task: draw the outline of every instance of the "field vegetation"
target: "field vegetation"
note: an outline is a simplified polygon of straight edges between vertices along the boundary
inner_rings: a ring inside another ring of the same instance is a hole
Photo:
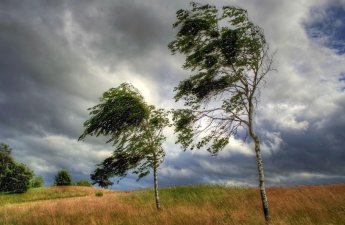
[[[207,225],[228,224],[258,225],[265,224],[260,205],[260,194],[258,188],[229,187],[200,185],[198,186],[184,186],[166,187],[161,189],[162,210],[157,211],[154,204],[153,189],[148,189],[133,191],[111,191],[88,187],[77,187],[73,186],[30,189],[26,194],[0,194],[0,224],[7,225],[98,225],[102,224],[113,225],[197,225],[203,224]],[[272,223],[276,225],[345,225],[345,185],[328,185],[322,186],[278,187],[268,188],[267,192],[270,199],[270,204],[272,215]],[[96,196],[96,192],[102,192],[104,196]]]

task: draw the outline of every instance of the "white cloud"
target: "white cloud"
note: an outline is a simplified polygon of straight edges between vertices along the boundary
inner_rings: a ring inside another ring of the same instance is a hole
[[[187,168],[183,168],[179,169],[170,167],[166,166],[168,167],[162,167],[159,172],[159,175],[162,176],[174,178],[188,178],[192,177],[196,175],[195,171],[193,171]]]
[[[237,139],[233,137],[230,137],[229,144],[224,150],[219,153],[218,157],[223,158],[231,157],[232,155],[239,154],[247,156],[255,156],[254,148],[242,140],[241,139]]]
[[[261,148],[263,153],[266,154],[271,154],[276,152],[280,150],[280,148],[283,143],[283,141],[279,132],[267,132],[266,130],[265,136],[263,139],[263,141],[261,143],[262,148]]]
[[[319,179],[322,180],[322,179],[326,180],[339,179],[344,179],[344,176],[340,175],[333,175],[318,173],[304,172],[301,172],[297,173],[285,174],[284,176],[280,175],[277,175],[273,177],[266,177],[266,180],[273,183],[277,184],[281,183],[282,184],[289,182],[291,182],[297,184],[302,184],[311,181]]]
[[[264,119],[269,121],[277,126],[277,129],[283,129],[302,130],[306,130],[308,127],[308,121],[301,121],[296,118],[302,115],[303,115],[306,108],[304,105],[296,105],[285,103],[283,104],[268,104],[266,108],[265,109],[265,114],[261,117],[260,117],[258,121],[260,124],[260,120]]]

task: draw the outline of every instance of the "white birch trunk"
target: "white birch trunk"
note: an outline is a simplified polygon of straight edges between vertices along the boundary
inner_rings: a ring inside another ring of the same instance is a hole
[[[248,116],[249,121],[248,122],[249,134],[254,142],[255,146],[255,150],[257,163],[259,179],[259,186],[261,197],[262,204],[265,220],[267,225],[271,224],[271,219],[269,210],[268,201],[265,188],[264,175],[263,161],[261,156],[260,141],[253,128],[253,105],[251,101],[253,99],[250,99],[249,112]]]
[[[158,187],[158,183],[157,170],[157,166],[155,165],[153,169],[154,175],[154,187],[155,197],[156,207],[159,211],[161,209],[160,204],[159,196]]]

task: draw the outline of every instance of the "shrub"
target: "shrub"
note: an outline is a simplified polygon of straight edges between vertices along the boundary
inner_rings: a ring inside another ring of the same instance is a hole
[[[71,177],[68,171],[66,170],[60,170],[55,177],[55,182],[54,182],[56,186],[67,186],[71,185],[72,181]]]
[[[103,192],[96,192],[95,195],[97,197],[102,197],[103,196]]]
[[[31,187],[34,188],[42,187],[43,185],[43,177],[41,176],[36,176],[32,179],[31,183]]]
[[[75,183],[76,186],[82,186],[91,187],[92,186],[90,182],[87,180],[81,180]]]

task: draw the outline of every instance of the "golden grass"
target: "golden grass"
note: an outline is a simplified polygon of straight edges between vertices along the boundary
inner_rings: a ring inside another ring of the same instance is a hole
[[[130,192],[118,192],[110,191],[104,192],[104,197],[96,197],[94,193],[100,189],[86,188],[78,191],[86,191],[88,196],[7,205],[0,207],[0,224],[9,225],[102,225],[188,225],[249,224],[257,225],[264,224],[261,208],[260,198],[258,190],[253,188],[228,188],[217,186],[192,186],[188,187],[178,187],[162,188],[161,193],[162,210],[158,212],[154,207],[153,190],[145,190]],[[286,188],[268,188],[268,195],[274,225],[286,225],[290,224],[303,225],[345,225],[345,185],[329,185],[321,186]],[[76,191],[73,187],[69,187],[72,193]]]
[[[29,189],[29,191],[23,194],[0,194],[0,206],[10,204],[16,203],[29,202],[43,200],[58,199],[63,198],[80,197],[90,195],[95,193],[99,189],[77,186],[52,186],[54,187],[42,188],[37,188]]]

